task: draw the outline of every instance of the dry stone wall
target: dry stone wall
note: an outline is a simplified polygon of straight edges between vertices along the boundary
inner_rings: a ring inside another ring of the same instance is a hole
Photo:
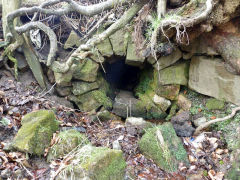
[[[172,102],[178,99],[181,86],[188,87],[202,94],[233,103],[240,104],[240,93],[238,86],[240,83],[240,76],[232,74],[225,69],[224,62],[216,49],[211,44],[207,43],[205,34],[201,36],[188,46],[174,47],[173,52],[169,55],[160,57],[156,60],[152,57],[145,58],[141,56],[141,52],[136,53],[137,49],[132,38],[132,33],[128,29],[124,29],[117,32],[102,42],[84,58],[73,65],[70,71],[64,74],[58,73],[54,73],[58,91],[60,95],[67,96],[69,100],[74,102],[78,106],[80,110],[87,111],[111,111],[121,117],[125,118],[131,115],[142,117],[149,119],[161,119],[167,116],[166,110],[170,107]],[[133,92],[128,92],[120,91],[115,100],[110,98],[115,93],[108,82],[104,79],[102,71],[106,71],[103,67],[106,62],[116,61],[119,56],[125,57],[125,63],[129,65],[139,67],[141,70],[139,81]],[[78,45],[79,39],[76,34],[71,33],[67,42],[67,48]],[[163,99],[160,103],[155,101],[156,97]],[[69,42],[73,43],[69,46]]]

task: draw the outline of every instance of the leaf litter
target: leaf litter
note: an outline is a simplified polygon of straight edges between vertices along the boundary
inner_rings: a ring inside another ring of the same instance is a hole
[[[117,143],[123,152],[127,164],[126,173],[126,179],[147,180],[158,179],[183,180],[187,177],[193,179],[222,180],[227,169],[230,169],[230,159],[229,152],[225,144],[221,139],[221,132],[213,132],[201,134],[197,137],[185,138],[181,138],[188,155],[190,163],[189,168],[179,164],[179,172],[170,174],[165,172],[158,167],[152,160],[147,158],[139,151],[137,143],[142,135],[142,130],[132,126],[126,126],[123,121],[113,121],[95,122],[90,119],[88,114],[59,104],[50,100],[49,95],[43,97],[39,97],[39,86],[33,81],[27,86],[20,82],[16,82],[13,78],[2,71],[0,82],[0,171],[0,177],[11,179],[50,179],[50,174],[59,170],[59,168],[62,162],[66,163],[71,159],[59,159],[48,164],[44,158],[36,157],[19,152],[8,152],[8,145],[14,137],[21,126],[21,117],[32,111],[42,109],[50,109],[54,111],[57,118],[61,123],[61,129],[64,130],[74,128],[80,132],[85,133],[92,144],[96,146],[103,146],[111,148]],[[58,140],[56,134],[52,137],[51,145],[54,145]],[[47,155],[49,149],[46,149],[45,156]]]

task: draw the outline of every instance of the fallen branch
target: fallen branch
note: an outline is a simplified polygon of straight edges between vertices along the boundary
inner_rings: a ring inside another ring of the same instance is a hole
[[[240,106],[238,107],[237,107],[233,109],[231,114],[222,118],[218,118],[207,122],[201,125],[195,130],[194,134],[195,136],[200,134],[200,132],[204,129],[208,127],[212,124],[223,121],[230,119],[235,116],[236,112],[239,111],[240,111]]]

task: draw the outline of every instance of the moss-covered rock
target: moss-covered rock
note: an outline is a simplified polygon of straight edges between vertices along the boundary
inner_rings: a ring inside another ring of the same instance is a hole
[[[81,110],[87,112],[98,109],[98,108],[102,106],[107,109],[111,109],[112,107],[112,102],[110,98],[105,95],[107,94],[103,91],[99,90],[95,90],[88,93],[78,96],[74,98],[71,98],[71,100],[75,102]]]
[[[80,60],[76,67],[74,72],[73,74],[73,78],[84,81],[88,82],[92,82],[96,81],[97,77],[98,70],[99,68],[99,64],[88,58],[87,58],[83,60]]]
[[[208,99],[206,103],[206,108],[210,110],[219,110],[223,109],[225,104],[223,103],[225,102],[214,98],[210,98],[212,99]]]
[[[125,56],[126,54],[127,46],[128,42],[128,38],[129,34],[125,29],[121,29],[119,30],[109,37],[113,50],[114,54],[120,56]]]
[[[100,43],[96,45],[97,49],[98,49],[102,56],[110,57],[114,54],[113,51],[111,43],[109,38],[108,37],[106,38]],[[99,34],[103,32],[104,30],[104,28],[103,27],[99,27],[96,33],[97,34]]]
[[[186,87],[188,83],[189,63],[187,60],[186,62],[182,62],[177,64],[173,66],[171,66],[160,71],[160,83],[163,85],[175,84],[182,85],[186,85]]]
[[[168,172],[177,172],[179,163],[182,163],[189,164],[187,154],[183,146],[181,141],[177,136],[171,123],[165,123],[162,125],[160,125],[150,129],[148,129],[139,142],[139,147],[142,153],[148,157],[154,160],[155,163],[162,169]]]
[[[158,59],[158,63],[156,63],[156,60],[152,57],[151,56],[148,58],[148,62],[151,64],[155,64],[153,65],[156,70],[161,70],[175,63],[179,60],[180,60],[182,56],[182,53],[177,47],[170,55],[166,56],[162,56]]]
[[[78,47],[81,43],[81,40],[79,36],[72,30],[67,40],[64,45],[64,49],[73,48],[74,46]]]
[[[137,104],[138,109],[145,109],[146,112],[145,112],[144,116],[140,116],[148,119],[163,119],[168,115],[158,106],[160,105],[156,105],[153,100],[154,94],[154,92],[150,93],[148,93],[139,95],[139,97],[140,101]]]
[[[180,85],[159,85],[157,89],[156,90],[156,94],[157,94],[162,97],[165,97],[166,99],[173,100],[177,100],[179,93],[180,89]]]
[[[137,49],[135,43],[133,41],[132,36],[130,33],[129,38],[127,50],[127,54],[125,63],[132,66],[140,66],[140,68],[143,64],[145,60],[144,56],[143,58],[140,51],[137,55]]]
[[[82,147],[85,145],[90,143],[85,135],[81,133],[74,129],[70,129],[70,130],[63,131],[58,134],[57,138],[59,139],[58,142],[51,147],[47,157],[48,162],[49,161],[54,160],[58,158],[62,157],[70,152],[75,148],[78,146],[78,147]]]
[[[100,52],[103,56],[110,57],[113,55],[112,45],[111,44],[109,38],[104,39],[101,43],[100,42],[97,46],[97,47]]]
[[[122,151],[118,150],[109,149],[104,147],[94,147],[90,145],[86,145],[80,149],[78,149],[75,156],[68,166],[60,172],[56,179],[60,180],[77,179],[81,179],[86,178],[84,179],[101,180],[108,180],[112,179],[117,180],[123,180],[126,166],[126,163],[123,157],[123,155]]]
[[[72,85],[73,85],[73,89],[72,91],[74,95],[81,95],[90,91],[98,89],[99,86],[97,82],[93,82],[91,83],[80,81],[76,81],[78,82],[73,82]]]
[[[115,115],[107,110],[104,110],[97,113],[97,115],[98,119],[102,121],[115,120],[121,120],[121,118]]]
[[[59,123],[56,119],[54,114],[52,111],[44,110],[40,110],[38,111],[29,113],[23,117],[21,122],[22,126],[19,130],[12,144],[13,148],[23,152],[39,155],[43,155],[44,153],[45,148],[47,148],[50,144],[50,143],[53,133],[57,131],[59,127]]]
[[[54,74],[55,80],[57,85],[62,87],[71,86],[71,82],[73,74],[73,72],[69,71],[66,73],[60,73],[54,72]]]

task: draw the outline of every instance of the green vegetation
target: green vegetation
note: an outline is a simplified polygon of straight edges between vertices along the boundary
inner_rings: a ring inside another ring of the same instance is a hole
[[[90,143],[85,135],[80,133],[76,130],[72,129],[65,131],[58,133],[60,134],[56,137],[59,139],[57,143],[52,146],[48,154],[47,160],[49,161],[54,160],[58,158],[62,157],[70,152],[75,148],[77,147],[81,147],[89,143]]]
[[[59,127],[59,123],[56,119],[54,114],[52,111],[44,110],[40,110],[38,111],[29,113],[23,117],[21,122],[22,126],[19,130],[12,144],[13,147],[18,150],[24,152],[31,153],[29,154],[43,155],[44,153],[45,148],[47,148],[50,144],[50,143],[53,133],[57,131]]]
[[[165,123],[162,125],[160,125],[153,128],[148,129],[139,142],[139,147],[142,153],[148,157],[154,160],[154,161],[159,167],[168,172],[172,172],[177,171],[178,166],[179,162],[182,162],[188,164],[188,161],[187,154],[182,144],[180,139],[177,137],[174,129],[171,123]],[[159,129],[162,135],[164,140],[164,144],[161,144],[158,139],[156,133]]]
[[[213,98],[209,99],[208,99],[206,103],[206,105],[207,109],[212,110],[220,110],[224,109],[224,101],[223,101]]]
[[[99,179],[104,180],[113,179],[120,180],[124,179],[124,171],[126,167],[126,163],[124,160],[122,152],[123,151],[115,150],[103,147],[94,147],[90,145],[87,145],[81,148],[80,148],[75,151],[75,155],[72,162],[60,173],[58,177],[61,179],[68,179],[68,177],[70,177],[74,179],[80,179],[85,177],[86,178],[87,177],[91,179]]]

